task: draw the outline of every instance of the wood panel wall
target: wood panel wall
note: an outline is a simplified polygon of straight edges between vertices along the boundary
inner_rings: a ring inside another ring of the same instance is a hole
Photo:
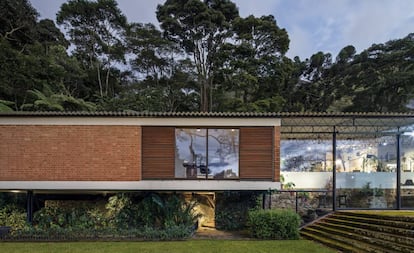
[[[274,155],[274,176],[273,181],[280,182],[280,126],[275,126],[274,129],[274,141],[273,145]]]
[[[174,174],[175,158],[175,127],[158,127],[146,126],[142,128],[142,179],[174,179],[175,173]]]
[[[240,161],[240,179],[253,179],[274,180],[275,173],[274,172],[274,154],[273,150],[274,132],[274,127],[242,127],[240,130]]]

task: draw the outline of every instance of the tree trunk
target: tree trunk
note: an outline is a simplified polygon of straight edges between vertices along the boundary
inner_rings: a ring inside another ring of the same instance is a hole
[[[208,96],[209,98],[208,91],[208,82],[205,80],[203,80],[201,90],[202,88],[201,97],[201,111],[204,112],[208,112],[209,110],[209,103]]]
[[[97,63],[97,75],[98,81],[100,92],[101,99],[103,96],[103,90],[101,76],[99,63]]]
[[[105,82],[106,88],[105,95],[108,96],[109,84],[110,67],[109,67],[106,74],[106,78]]]

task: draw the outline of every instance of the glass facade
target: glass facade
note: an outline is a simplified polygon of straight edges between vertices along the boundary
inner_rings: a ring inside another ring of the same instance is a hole
[[[176,150],[175,159],[175,178],[201,179],[237,179],[239,176],[239,129],[212,129],[176,128],[175,133]]]
[[[335,190],[335,207],[339,209],[398,209],[398,203],[398,175],[397,171],[399,166],[401,171],[400,178],[400,204],[403,209],[414,209],[414,132],[400,132],[400,137],[395,133],[383,133],[382,137],[372,133],[356,134],[336,133],[334,142],[333,132],[331,138],[317,139],[282,139],[280,147],[281,153],[281,172],[283,184],[294,190]],[[398,137],[400,141],[400,158],[398,162]]]
[[[281,140],[281,175],[283,176],[285,185],[290,185],[297,189],[328,189],[332,183],[332,143],[329,141],[318,139],[312,139],[308,140]]]
[[[407,132],[401,135],[401,152],[400,156],[401,162],[401,208],[414,208],[414,131],[410,132]]]
[[[366,136],[356,139],[350,139],[345,135],[338,135],[338,139],[336,150],[336,180],[337,208],[344,208],[383,209],[396,208],[396,190],[397,178],[396,169],[397,165],[396,148],[396,136],[388,136],[367,138]]]

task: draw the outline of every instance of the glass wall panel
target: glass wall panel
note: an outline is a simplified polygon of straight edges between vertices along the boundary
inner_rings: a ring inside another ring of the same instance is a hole
[[[206,139],[207,129],[175,129],[176,143],[175,173],[175,178],[206,178],[207,144],[207,137]]]
[[[361,135],[361,139],[350,139],[345,135],[337,135],[338,139],[337,143],[336,170],[337,174],[336,178],[337,204],[337,208],[369,208],[374,209],[391,208],[395,208],[396,204],[396,136],[390,136],[367,138]]]
[[[195,129],[177,128],[175,132],[176,138],[175,178],[204,179],[230,179],[239,177],[239,129]]]
[[[330,189],[332,184],[332,140],[327,140],[316,139],[314,140],[281,140],[281,174],[283,178],[283,183],[285,188],[306,189]]]
[[[208,129],[208,169],[209,177],[212,177],[216,179],[223,179],[238,178],[239,174],[239,129]]]
[[[412,132],[408,132],[401,136],[401,208],[414,208],[414,131]]]

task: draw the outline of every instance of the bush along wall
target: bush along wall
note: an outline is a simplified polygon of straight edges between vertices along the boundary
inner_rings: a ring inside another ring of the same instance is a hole
[[[1,240],[36,240],[45,241],[68,240],[95,240],[99,239],[108,240],[178,240],[190,237],[194,232],[198,215],[194,213],[194,207],[197,203],[185,201],[184,196],[177,194],[159,194],[149,193],[147,194],[116,194],[93,204],[83,201],[69,201],[59,201],[51,202],[35,213],[32,227],[28,225],[16,227],[9,222],[10,213],[7,209],[0,212],[0,224],[12,225],[13,232],[2,236]]]
[[[227,192],[217,193],[216,196],[215,221],[216,228],[223,230],[241,230],[246,228],[247,217],[249,210],[257,207],[257,200],[261,198],[263,192],[246,191],[225,191]]]
[[[276,210],[260,210],[258,209],[249,211],[248,216],[248,225],[251,236],[256,238],[263,239],[275,239],[279,240],[294,239],[299,239],[299,231],[300,219],[299,215],[294,212],[290,210],[274,209]]]

